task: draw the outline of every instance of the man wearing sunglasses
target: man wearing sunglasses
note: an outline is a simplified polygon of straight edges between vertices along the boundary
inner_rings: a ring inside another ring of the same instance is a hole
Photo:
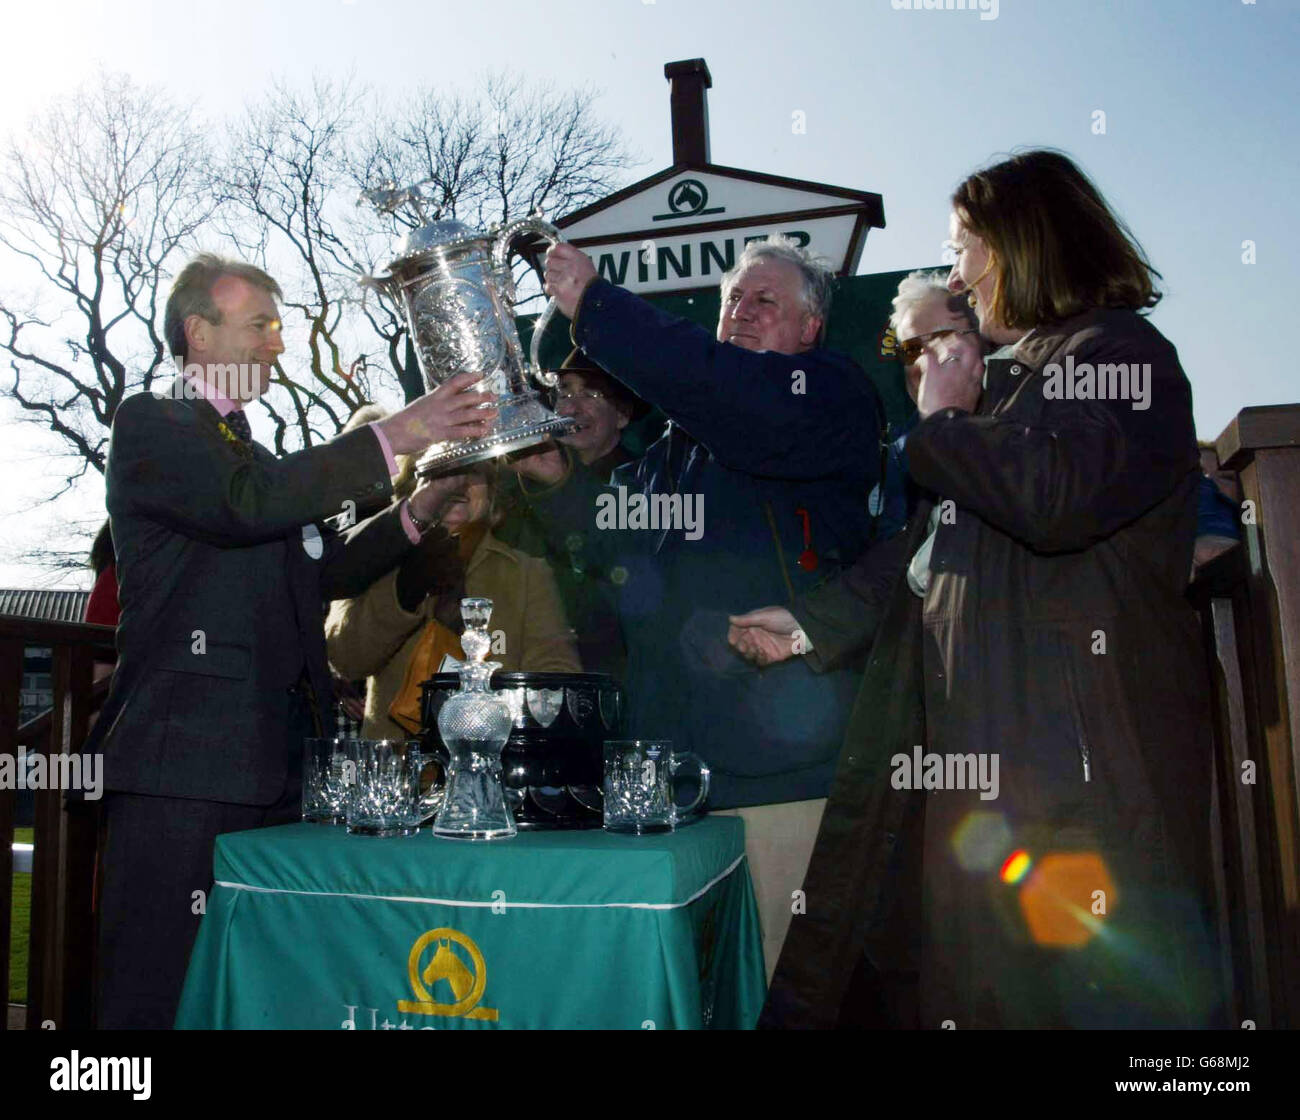
[[[549,561],[578,649],[583,669],[624,679],[627,659],[626,640],[618,614],[614,588],[598,555],[598,545],[585,530],[551,534],[526,499],[522,482],[515,476],[503,474],[499,502],[506,516],[494,535],[506,544]],[[574,431],[557,439],[565,447],[564,456],[554,455],[558,465],[567,459],[571,469],[583,469],[603,484],[615,470],[635,458],[621,440],[627,426],[648,414],[651,407],[575,348],[561,365],[555,401],[556,413],[575,419]]]
[[[903,454],[907,434],[920,419],[946,406],[973,407],[983,387],[983,359],[989,348],[979,334],[972,309],[964,298],[947,292],[943,273],[915,272],[902,280],[889,323],[897,341],[897,354],[909,395],[919,411],[903,424],[890,448],[885,477],[871,495],[870,510],[875,515],[880,501],[886,502],[877,539],[885,540],[903,526],[915,500],[915,490],[907,476]],[[939,371],[958,373],[957,385],[962,391],[955,395],[950,384],[940,380]]]

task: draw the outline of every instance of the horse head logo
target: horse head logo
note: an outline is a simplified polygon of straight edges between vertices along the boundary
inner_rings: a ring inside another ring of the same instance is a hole
[[[445,980],[449,984],[456,1004],[465,999],[474,986],[475,975],[451,948],[449,940],[439,940],[436,952],[422,973],[422,980],[431,991],[440,980]]]
[[[668,204],[674,214],[685,216],[696,214],[702,211],[707,204],[708,192],[703,183],[695,179],[683,179],[674,184],[669,193]]]
[[[426,1015],[498,1021],[499,1010],[479,1006],[486,990],[487,972],[485,960],[476,943],[464,933],[446,926],[423,933],[413,944],[408,959],[408,976],[414,1000],[398,1000],[398,1011]],[[449,1002],[439,1002],[436,994],[440,981],[445,981],[453,998]],[[434,953],[422,969],[421,960],[432,946]]]

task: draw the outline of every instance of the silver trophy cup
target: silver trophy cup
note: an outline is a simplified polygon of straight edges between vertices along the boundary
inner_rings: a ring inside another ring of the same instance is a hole
[[[499,414],[493,431],[484,438],[444,441],[430,446],[416,466],[419,476],[446,474],[568,432],[575,424],[571,418],[557,416],[530,384],[530,377],[544,387],[555,387],[557,376],[539,369],[538,344],[555,308],[552,300],[534,326],[530,360],[526,363],[511,314],[516,295],[508,261],[513,244],[523,234],[537,234],[554,243],[562,239],[559,231],[547,221],[531,216],[481,234],[456,221],[432,221],[410,231],[385,273],[362,281],[381,290],[402,307],[426,385],[431,391],[460,371],[485,371],[483,387],[495,395]],[[414,188],[406,192],[374,191],[362,196],[381,210],[392,208],[391,200],[412,201]]]

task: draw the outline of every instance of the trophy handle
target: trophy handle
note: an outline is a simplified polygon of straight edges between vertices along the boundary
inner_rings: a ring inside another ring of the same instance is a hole
[[[508,266],[511,247],[520,235],[527,233],[537,234],[548,240],[552,245],[563,241],[563,234],[553,224],[539,217],[530,217],[513,221],[504,226],[498,233],[492,249],[492,263],[494,271],[501,277],[507,300],[513,305],[515,298],[515,287]],[[551,299],[535,323],[531,339],[529,359],[529,372],[534,379],[547,388],[554,388],[558,382],[558,375],[541,370],[539,358],[541,340],[555,311],[555,300]]]

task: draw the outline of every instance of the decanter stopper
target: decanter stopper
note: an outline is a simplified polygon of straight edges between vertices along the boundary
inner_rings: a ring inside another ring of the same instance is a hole
[[[488,628],[493,607],[492,599],[484,598],[464,598],[461,602],[462,618],[466,627],[461,639],[462,649],[468,659],[474,662],[483,662],[491,647],[491,639]]]

